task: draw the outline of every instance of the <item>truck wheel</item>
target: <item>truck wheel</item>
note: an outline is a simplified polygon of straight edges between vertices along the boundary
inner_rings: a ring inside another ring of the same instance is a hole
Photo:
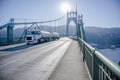
[[[38,39],[38,43],[41,43],[41,41],[42,40]]]
[[[30,43],[27,43],[28,46]]]

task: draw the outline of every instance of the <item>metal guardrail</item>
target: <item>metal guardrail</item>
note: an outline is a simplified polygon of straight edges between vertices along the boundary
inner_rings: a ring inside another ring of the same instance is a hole
[[[78,38],[78,40],[82,53],[83,57],[83,61],[85,61],[87,65],[88,69],[89,72],[92,80],[120,80],[120,67],[116,64],[103,55],[99,52],[97,51],[87,43],[83,40],[80,38]]]

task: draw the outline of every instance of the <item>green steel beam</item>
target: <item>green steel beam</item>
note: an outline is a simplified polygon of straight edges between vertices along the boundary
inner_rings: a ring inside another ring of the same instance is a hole
[[[11,18],[10,21],[9,25],[7,27],[7,42],[10,43],[8,42],[13,42],[13,34],[14,22],[14,18]]]
[[[13,27],[8,26],[7,29],[7,42],[13,42]]]

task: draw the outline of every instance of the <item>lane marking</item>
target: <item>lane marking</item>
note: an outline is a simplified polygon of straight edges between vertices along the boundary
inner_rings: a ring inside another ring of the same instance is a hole
[[[6,66],[19,60],[21,59],[17,59],[15,60],[5,64],[1,65],[0,68],[2,68]]]

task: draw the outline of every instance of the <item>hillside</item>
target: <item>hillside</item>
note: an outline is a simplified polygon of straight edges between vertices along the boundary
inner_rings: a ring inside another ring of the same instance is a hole
[[[100,45],[98,46],[102,46],[109,47],[111,45],[116,45],[118,48],[120,44],[120,28],[106,28],[92,27],[86,27],[85,30],[87,41],[90,43],[94,43]]]

